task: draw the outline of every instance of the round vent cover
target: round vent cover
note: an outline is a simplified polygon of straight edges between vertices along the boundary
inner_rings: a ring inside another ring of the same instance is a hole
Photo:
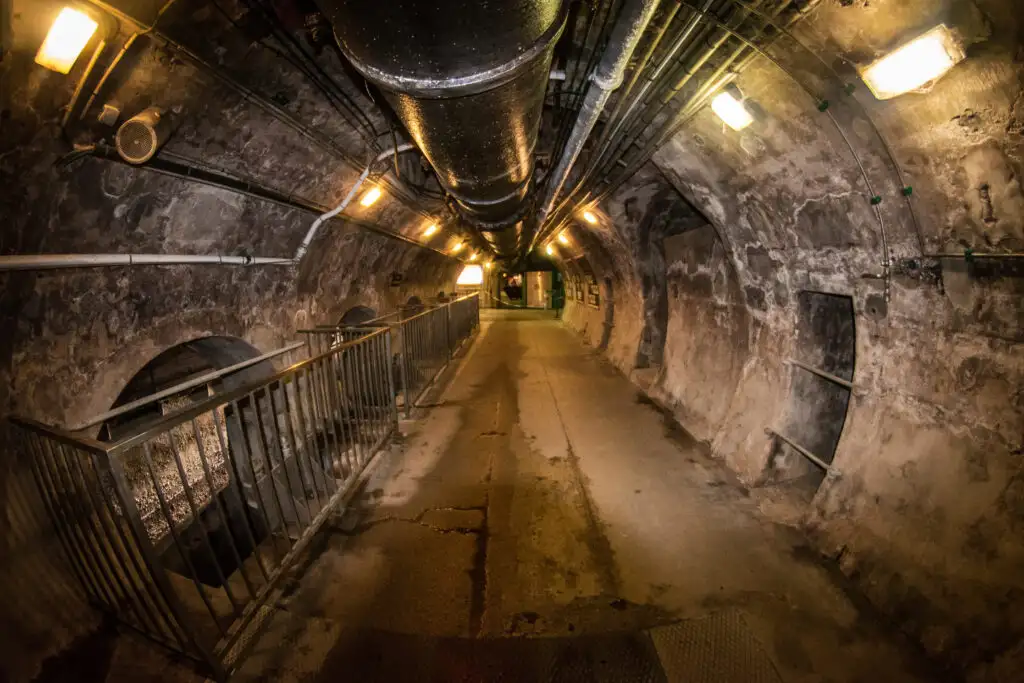
[[[128,163],[139,164],[149,161],[155,154],[166,138],[165,132],[166,126],[160,111],[155,108],[151,108],[130,119],[119,128],[116,137],[116,146],[119,153]]]

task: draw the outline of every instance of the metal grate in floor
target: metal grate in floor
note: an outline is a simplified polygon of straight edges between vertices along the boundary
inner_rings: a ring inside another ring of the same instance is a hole
[[[687,620],[648,631],[657,652],[668,683],[781,683],[781,679],[769,657],[748,627],[741,614],[735,611],[723,611],[704,617]]]

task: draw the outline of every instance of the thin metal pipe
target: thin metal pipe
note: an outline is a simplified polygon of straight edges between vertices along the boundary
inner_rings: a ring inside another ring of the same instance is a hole
[[[800,368],[809,372],[853,391],[855,387],[853,383],[835,375],[795,359],[789,358],[785,362],[789,364]]]
[[[374,164],[386,159],[393,154],[417,149],[415,145],[408,142],[380,153],[371,163],[366,166],[350,190],[337,206],[319,216],[311,225],[296,252],[293,259],[296,263],[301,262],[302,259],[323,223],[341,213],[347,207],[369,175]]]
[[[164,254],[35,254],[33,255],[10,255],[0,256],[0,271],[41,270],[94,267],[157,265],[233,265],[246,266],[269,265],[292,265],[292,260],[285,258],[220,255]]]
[[[770,428],[768,432],[782,440],[811,462],[827,472],[838,475],[838,471],[819,457],[786,435]]]
[[[592,82],[583,101],[578,116],[558,161],[546,182],[545,196],[541,204],[539,222],[543,223],[546,216],[550,213],[557,198],[568,178],[569,173],[606,104],[611,92],[621,85],[626,67],[658,5],[660,0],[629,0],[629,4],[624,7],[623,15],[613,28],[611,37],[599,64],[592,77]]]

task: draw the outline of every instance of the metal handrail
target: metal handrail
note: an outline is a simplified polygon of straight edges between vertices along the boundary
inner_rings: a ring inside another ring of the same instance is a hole
[[[123,405],[96,416],[78,426],[68,427],[68,431],[75,432],[83,430],[168,397],[208,383],[232,373],[246,368],[305,346],[306,342],[298,342],[224,368],[219,369]]]
[[[128,450],[146,441],[152,436],[166,431],[217,408],[277,382],[327,357],[363,343],[368,339],[386,332],[386,328],[379,329],[357,340],[342,343],[322,353],[299,362],[273,375],[256,380],[237,388],[217,394],[164,416],[160,421],[123,436],[111,443],[106,452],[112,455]]]

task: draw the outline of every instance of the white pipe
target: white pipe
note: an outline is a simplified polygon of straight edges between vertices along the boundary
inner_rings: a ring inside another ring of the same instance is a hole
[[[67,431],[77,432],[104,422],[108,420],[164,398],[210,382],[228,374],[244,369],[288,352],[305,346],[306,342],[297,342],[290,345],[203,375],[131,402],[94,417],[78,426],[70,427]]]
[[[109,266],[213,264],[220,265],[290,265],[293,260],[285,258],[215,255],[134,254],[40,254],[36,255],[16,255],[0,256],[0,271],[60,269],[67,268]]]
[[[415,149],[415,145],[408,143],[404,143],[395,148],[392,148],[380,153],[363,171],[356,182],[338,206],[317,217],[314,221],[296,252],[293,260],[297,265],[302,259],[323,223],[341,213],[350,203],[370,173],[373,165],[395,154]]]
[[[107,254],[49,254],[0,256],[0,271],[62,269],[66,268],[147,265],[191,265],[204,264],[249,266],[256,265],[297,265],[306,252],[322,223],[340,213],[348,205],[370,173],[373,165],[393,155],[414,149],[415,145],[407,142],[380,153],[364,170],[341,204],[316,219],[307,233],[294,258],[236,256],[222,255]]]

